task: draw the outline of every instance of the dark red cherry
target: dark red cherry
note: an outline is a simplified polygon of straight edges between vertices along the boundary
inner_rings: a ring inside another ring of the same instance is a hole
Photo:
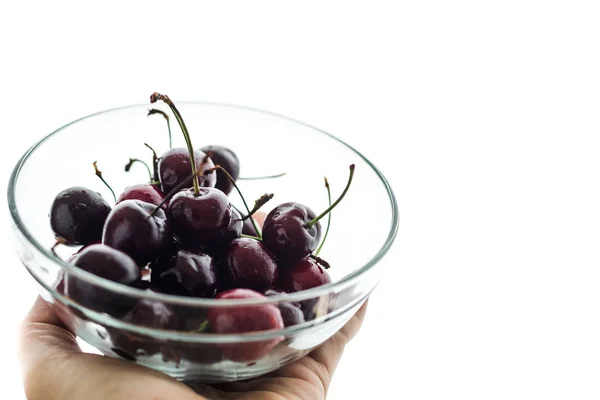
[[[104,200],[100,194],[96,192],[83,187],[72,187],[62,191],[57,195],[52,204],[50,214],[50,219],[51,227],[56,236],[65,240],[69,243],[78,244],[87,244],[101,239],[103,226],[106,219],[111,210],[109,204]]]
[[[88,247],[78,254],[74,261],[74,265],[86,271],[103,278],[122,284],[131,286],[140,279],[140,272],[136,263],[125,253],[102,244],[96,244]],[[113,314],[121,314],[129,310],[133,304],[125,298],[75,276],[67,274],[65,287],[67,295],[81,304],[92,309]]]
[[[208,319],[212,332],[220,334],[233,334],[283,329],[284,325],[280,311],[275,305],[269,304],[262,305],[227,307],[216,307],[211,309],[208,314]],[[230,360],[240,362],[249,362],[257,360],[267,355],[284,337],[276,337],[268,340],[243,343],[217,344],[221,349],[225,357]],[[263,294],[247,289],[232,289],[218,294],[215,299],[241,299],[264,298]]]
[[[205,187],[199,189],[198,195],[194,194],[194,189],[187,189],[177,193],[170,201],[168,208],[168,215],[174,237],[180,242],[192,246],[217,246],[222,245],[240,236],[243,223],[235,215],[226,195],[218,189]]]
[[[284,290],[289,293],[306,290],[326,284],[331,283],[331,279],[328,273],[311,258],[305,258],[295,263],[291,267],[285,268],[282,272],[282,281]]]
[[[298,303],[279,303],[278,307],[282,315],[282,317],[285,327],[296,325],[300,324],[305,322],[305,318],[303,313]],[[285,292],[273,289],[269,289],[263,293],[267,296],[285,295]]]
[[[171,236],[165,213],[162,209],[157,209],[154,205],[137,200],[125,200],[113,208],[106,221],[103,236],[103,244],[124,252],[134,259],[140,267],[155,259],[171,246]]]
[[[171,307],[161,302],[152,300],[145,299],[139,301],[123,318],[124,321],[133,324],[158,329],[175,329],[178,325],[178,321],[176,315]]]
[[[311,258],[305,258],[294,264],[290,267],[285,269],[282,280],[284,289],[288,292],[295,292],[309,289],[330,283],[331,279],[327,272]],[[321,301],[321,297],[314,297],[300,302],[299,306],[303,313],[305,321],[309,321],[315,319]]]
[[[278,307],[281,313],[285,328],[286,327],[297,325],[305,322],[305,318],[303,313],[301,309],[293,304],[287,303],[282,303],[278,305]]]
[[[205,153],[211,153],[210,157],[215,165],[219,165],[225,169],[230,175],[234,181],[238,179],[240,171],[240,164],[237,156],[231,149],[218,145],[209,145],[199,149]],[[217,178],[215,187],[228,195],[233,190],[233,184],[223,171],[216,170]]]
[[[190,177],[191,165],[189,151],[185,148],[174,148],[164,153],[161,157],[159,163],[159,175],[161,184],[161,188],[164,193],[168,193],[182,182],[189,181],[185,187],[192,187],[193,183]],[[202,164],[205,154],[199,150],[194,150],[194,157],[197,171],[202,169],[207,170],[215,166],[209,158],[202,166]],[[198,177],[200,186],[205,187],[214,187],[217,180],[216,174],[209,174]]]
[[[175,330],[178,326],[178,316],[170,306],[161,302],[147,299],[143,299],[136,303],[126,315],[121,319],[125,322],[140,326],[156,329]],[[121,356],[127,359],[134,360],[138,356],[149,356],[161,352],[161,347],[165,345],[164,341],[135,333],[110,327],[112,328],[106,328],[110,336],[114,351]]]
[[[117,199],[117,204],[118,204],[125,200],[139,200],[157,206],[161,203],[165,196],[161,189],[155,185],[149,184],[137,184],[127,188]],[[166,204],[162,207],[166,208]]]
[[[152,275],[151,280],[162,292],[177,295],[210,298],[216,294],[217,288],[217,272],[213,260],[210,256],[199,251],[179,250],[176,254],[152,264]]]
[[[318,221],[309,228],[305,225],[315,218],[316,214],[306,206],[297,203],[291,202],[282,204],[273,209],[267,216],[264,222],[262,235],[264,244],[280,259],[290,262],[302,259],[313,252],[317,247],[321,238],[321,225]]]
[[[227,266],[232,286],[239,288],[248,288],[258,291],[262,291],[272,286],[276,283],[278,275],[278,269],[273,253],[269,250],[260,242],[254,239],[248,238],[240,238],[232,241],[229,248],[227,259]]]
[[[72,264],[74,263],[76,257],[82,252],[89,247],[96,244],[101,244],[101,242],[99,239],[98,241],[94,241],[87,244],[83,246],[76,252],[67,258],[65,261]]]
[[[251,216],[243,221],[243,225],[242,234],[248,235],[251,236],[258,236],[258,231],[257,233],[255,229],[250,218],[252,218]]]

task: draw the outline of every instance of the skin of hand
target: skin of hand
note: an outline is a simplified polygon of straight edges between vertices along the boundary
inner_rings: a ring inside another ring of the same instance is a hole
[[[161,373],[127,362],[98,355],[83,353],[77,344],[75,335],[63,324],[44,300],[39,297],[22,323],[20,350],[26,396],[28,400],[166,400],[174,399],[183,400],[230,400],[316,400],[325,399],[332,376],[341,357],[345,346],[357,333],[365,316],[367,301],[343,328],[327,341],[308,355],[269,374],[249,381],[214,385],[194,384],[192,388]]]

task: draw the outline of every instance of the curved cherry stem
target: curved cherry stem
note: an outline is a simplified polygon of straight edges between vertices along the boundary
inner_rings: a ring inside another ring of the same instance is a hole
[[[263,240],[262,239],[262,238],[256,236],[244,234],[242,233],[240,236],[240,237],[245,238],[253,239],[259,241]]]
[[[158,114],[162,115],[165,119],[167,123],[168,128],[169,140],[169,149],[172,149],[172,134],[171,130],[170,119],[168,115],[163,111],[158,109],[150,109],[147,116],[153,115],[154,114]]]
[[[150,180],[154,183],[160,183],[159,178],[158,165],[159,159],[156,152],[151,146],[146,143],[144,143],[145,146],[152,151],[153,157],[153,167],[154,179]]]
[[[328,215],[327,227],[321,243],[315,253],[315,256],[318,256],[328,236],[331,224],[331,212],[329,212]],[[328,197],[328,204],[330,208],[332,204],[330,185],[326,177],[324,179]]]
[[[353,179],[355,167],[353,163],[350,167],[350,172],[348,181],[346,186],[344,190],[338,199],[331,205],[322,213],[312,220],[306,223],[305,226],[306,228],[310,228],[316,224],[319,220],[329,213],[332,209],[336,207],[345,196],[349,189]]]
[[[238,207],[233,204],[231,204],[232,206],[242,217],[243,213]],[[263,236],[262,235],[261,231],[256,231],[259,236]],[[254,221],[254,219],[251,215],[252,220]],[[256,225],[252,225],[256,227],[258,226]]]
[[[96,176],[98,176],[98,177],[110,191],[112,194],[113,198],[115,202],[115,204],[117,199],[115,193],[110,185],[106,182],[104,178],[103,179],[102,171],[99,170],[97,166],[97,161],[94,161],[93,164],[93,168],[94,166]]]
[[[162,101],[170,107],[174,115],[180,126],[185,139],[188,150],[191,163],[191,167],[193,178],[192,177],[194,191],[194,195],[198,196],[199,192],[199,186],[200,188],[197,172],[194,154],[194,149],[192,145],[190,135],[181,115],[171,100],[167,95],[163,95],[159,93],[155,92],[150,97],[150,102],[154,103],[160,100]]]
[[[53,254],[58,257],[58,254],[56,253],[56,249],[59,245],[63,245],[67,243],[67,240],[61,237],[57,237],[57,239],[54,245],[50,249]]]
[[[286,171],[282,173],[273,175],[266,176],[252,177],[239,177],[238,180],[262,180],[278,178],[287,175]]]
[[[204,333],[209,331],[210,329],[210,325],[208,321],[209,320],[204,320],[199,326],[195,332],[198,333]]]
[[[219,165],[217,165],[213,168],[209,169],[203,173],[206,174],[212,173],[218,169],[222,171],[233,185],[238,193],[246,209],[248,215],[251,215],[252,213],[241,191],[233,178],[226,169]],[[250,218],[250,219],[255,230],[259,236],[262,241],[262,236],[254,219],[255,218]]]
[[[150,168],[146,162],[142,160],[133,158],[134,159],[130,158],[128,163],[125,166],[125,172],[129,172],[133,164],[137,162],[143,164],[147,170],[149,177],[151,183],[154,183],[153,177]]]

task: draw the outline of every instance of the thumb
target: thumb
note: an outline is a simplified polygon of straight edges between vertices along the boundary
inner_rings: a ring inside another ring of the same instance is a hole
[[[161,373],[129,363],[107,357],[83,353],[77,344],[75,335],[59,319],[48,304],[39,297],[31,310],[24,320],[21,329],[20,353],[26,394],[28,400],[101,400],[167,399],[174,398],[185,400],[202,400],[189,387]]]
[[[31,372],[42,369],[42,365],[59,362],[81,351],[77,343],[75,335],[66,327],[42,298],[38,297],[30,311],[22,323],[21,327],[20,342],[19,349],[23,373],[24,376],[29,376]]]

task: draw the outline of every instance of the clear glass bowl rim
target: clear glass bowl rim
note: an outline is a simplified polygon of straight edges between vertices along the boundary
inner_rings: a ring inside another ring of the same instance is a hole
[[[31,155],[48,140],[71,126],[88,119],[113,112],[134,108],[148,107],[147,103],[129,105],[108,109],[79,118],[57,129],[40,140],[28,149],[19,160],[13,170],[8,185],[8,205],[13,222],[30,245],[37,249],[45,258],[60,265],[66,273],[113,292],[141,299],[153,300],[175,305],[205,307],[230,307],[248,305],[257,305],[284,302],[297,302],[325,295],[334,290],[342,290],[354,284],[365,273],[371,269],[384,257],[391,247],[397,234],[399,221],[398,208],[395,196],[387,180],[372,162],[351,146],[328,132],[306,123],[280,114],[256,108],[226,103],[195,101],[177,101],[181,105],[213,106],[259,113],[278,118],[306,127],[333,139],[353,152],[370,166],[384,186],[389,198],[392,214],[390,229],[387,237],[381,248],[366,264],[340,280],[329,284],[298,292],[253,299],[235,299],[219,300],[179,296],[153,292],[122,285],[100,277],[75,267],[59,258],[35,240],[33,236],[25,226],[22,221],[17,207],[15,190],[21,170]],[[53,296],[59,295],[55,291],[42,281],[32,272],[35,279],[52,292]]]

